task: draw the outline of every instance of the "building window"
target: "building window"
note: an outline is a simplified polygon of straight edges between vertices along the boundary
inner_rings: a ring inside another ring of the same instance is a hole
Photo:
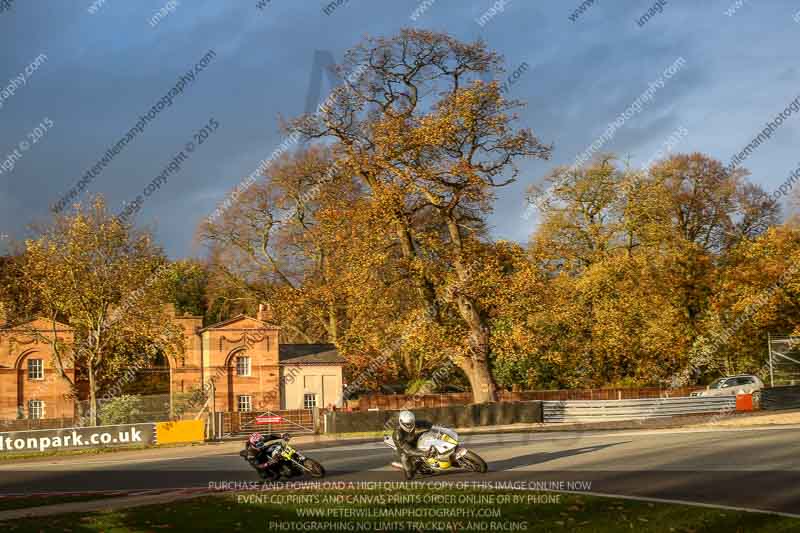
[[[248,356],[241,356],[236,358],[236,367],[238,376],[251,376],[251,358]]]
[[[312,409],[316,407],[316,394],[304,394],[304,408],[307,409]]]
[[[252,397],[249,395],[240,395],[238,398],[238,412],[250,412],[252,409]]]
[[[43,359],[28,359],[28,380],[40,380],[44,379]]]
[[[40,419],[44,418],[44,402],[40,400],[29,400],[28,405],[28,419]]]

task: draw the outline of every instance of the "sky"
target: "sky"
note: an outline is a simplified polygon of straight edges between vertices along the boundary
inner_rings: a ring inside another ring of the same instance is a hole
[[[78,198],[101,192],[116,213],[133,200],[184,152],[157,190],[145,198],[133,221],[151,227],[172,259],[199,253],[195,238],[197,226],[284,141],[278,121],[304,113],[308,101],[323,100],[332,88],[327,77],[315,85],[315,57],[341,60],[345,51],[368,36],[392,36],[405,26],[447,32],[462,40],[482,39],[503,56],[507,74],[519,72],[507,95],[527,102],[518,124],[532,129],[542,142],[554,144],[552,159],[520,162],[517,182],[500,190],[490,220],[493,238],[526,242],[537,225],[537,217],[526,215],[525,190],[558,165],[570,165],[637,100],[641,103],[600,147],[640,166],[671,145],[672,152],[704,152],[727,163],[799,96],[800,2],[776,0],[633,1],[413,0],[402,1],[348,0],[326,9],[329,2],[310,0],[213,1],[205,0],[0,0],[0,252],[13,240],[31,235],[30,224],[48,220],[51,208],[138,124],[141,128],[93,175]],[[800,161],[797,151],[800,113],[792,113],[742,165],[770,192],[784,182]],[[645,102],[640,96],[659,79],[663,81]],[[665,80],[663,72],[681,58],[680,67]],[[160,100],[162,109],[145,117]]]

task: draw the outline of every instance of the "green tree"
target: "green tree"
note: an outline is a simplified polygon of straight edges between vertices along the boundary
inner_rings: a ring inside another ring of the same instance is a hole
[[[139,396],[129,395],[121,395],[113,398],[103,404],[99,411],[99,419],[102,425],[128,424],[137,422],[137,417],[143,414],[143,402]]]

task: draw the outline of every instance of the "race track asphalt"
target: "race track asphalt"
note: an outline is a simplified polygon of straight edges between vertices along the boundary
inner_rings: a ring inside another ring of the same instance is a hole
[[[488,462],[490,471],[483,475],[460,472],[418,479],[422,481],[450,482],[477,481],[508,482],[517,487],[544,486],[581,491],[679,500],[800,514],[800,426],[734,429],[612,431],[588,433],[515,433],[467,436],[462,440]],[[254,472],[238,455],[239,442],[218,445],[56,458],[32,462],[0,464],[0,494],[110,490],[129,491],[182,488],[216,488],[259,481]],[[325,481],[402,481],[402,474],[390,466],[393,452],[380,441],[296,445],[302,452],[320,461],[328,471]]]

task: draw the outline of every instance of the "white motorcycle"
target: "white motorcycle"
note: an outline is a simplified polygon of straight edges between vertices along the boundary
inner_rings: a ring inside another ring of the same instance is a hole
[[[439,426],[434,426],[419,436],[417,443],[417,449],[427,452],[433,447],[436,452],[431,456],[421,459],[418,471],[421,474],[426,474],[430,475],[458,468],[477,473],[484,473],[488,471],[488,467],[485,461],[476,453],[460,445],[458,434],[451,429]],[[397,450],[391,434],[384,436],[384,443],[395,451]]]

